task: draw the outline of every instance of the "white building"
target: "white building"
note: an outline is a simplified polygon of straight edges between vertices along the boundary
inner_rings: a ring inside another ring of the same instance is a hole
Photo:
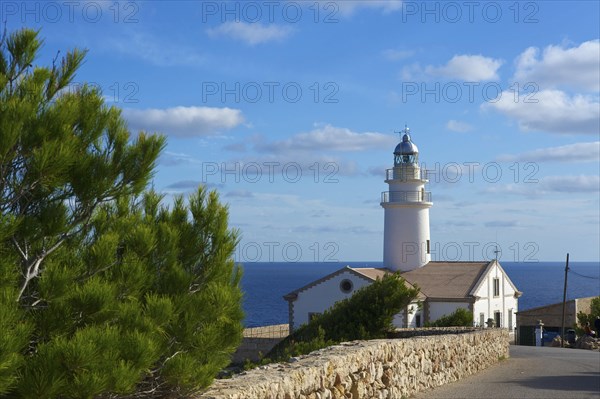
[[[516,325],[515,313],[518,309],[518,297],[521,295],[497,260],[476,262],[431,262],[430,242],[429,209],[432,205],[430,192],[424,191],[427,180],[426,171],[421,170],[418,163],[418,149],[411,139],[407,128],[394,153],[394,167],[386,171],[386,182],[389,186],[389,191],[382,193],[381,205],[384,209],[384,268],[351,268],[347,266],[284,296],[289,305],[289,318],[290,330],[308,322],[313,314],[321,313],[337,302],[350,296],[356,291],[388,273],[399,272],[408,284],[420,287],[420,296],[395,318],[394,323],[397,327],[420,327],[426,322],[434,321],[453,312],[460,307],[473,312],[474,325],[486,327],[488,319],[493,319],[495,327],[508,328],[512,333]]]

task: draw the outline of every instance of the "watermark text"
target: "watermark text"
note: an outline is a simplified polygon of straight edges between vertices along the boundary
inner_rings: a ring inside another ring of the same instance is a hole
[[[211,101],[225,103],[257,103],[262,102],[273,103],[278,102],[297,103],[303,100],[318,103],[333,104],[339,102],[338,96],[339,90],[339,86],[334,82],[326,82],[324,83],[314,82],[309,85],[304,85],[300,83],[291,81],[287,82],[278,82],[274,81],[258,82],[254,81],[248,82],[202,82],[201,90],[202,102],[206,103]]]
[[[304,20],[316,23],[323,23],[330,24],[339,22],[338,15],[339,11],[339,7],[338,3],[333,1],[323,2],[267,1],[203,1],[201,13],[202,15],[202,23],[216,22],[221,23],[231,22],[258,23],[270,23],[283,22],[292,24],[300,22]]]
[[[302,165],[296,162],[287,162],[285,163],[273,161],[274,162],[245,162],[247,163],[235,162],[228,163],[222,162],[203,162],[201,166],[201,174],[202,182],[206,183],[210,182],[231,183],[265,183],[263,182],[273,183],[277,181],[281,181],[287,183],[298,183],[304,180],[309,182],[330,184],[339,182],[338,176],[339,168],[338,164],[334,162],[315,162],[309,165]]]
[[[515,103],[524,103],[528,104],[540,102],[536,95],[539,91],[539,86],[534,82],[527,82],[523,84],[515,82],[505,89],[497,82],[468,82],[449,82],[445,83],[435,82],[431,83],[425,82],[402,82],[401,87],[401,99],[402,103],[406,103],[410,101],[418,101],[424,103],[457,103],[461,101],[466,101],[470,103],[479,102],[495,103],[501,100],[504,96],[508,96]]]
[[[445,243],[435,242],[430,243],[428,248],[432,261],[442,261],[446,262],[459,261],[477,261],[479,260],[490,261],[494,259],[503,260],[511,262],[539,262],[537,255],[539,251],[539,245],[535,242],[527,242],[523,243],[515,242],[509,244],[505,244],[505,248],[497,242],[492,241],[488,242],[464,241],[466,242],[449,242]],[[416,255],[421,255],[423,262],[427,253],[427,243],[405,242],[401,244],[402,254],[402,258],[404,262],[412,258]]]
[[[498,23],[502,21],[509,21],[515,23],[528,23],[526,24],[538,23],[539,3],[534,1],[526,2],[517,1],[511,2],[481,1],[423,1],[419,2],[413,1],[403,1],[402,6],[402,22],[441,23],[474,23],[479,22],[494,23]]]
[[[292,241],[285,242],[269,241],[261,242],[251,241],[240,243],[236,248],[235,254],[234,258],[236,262],[273,262],[277,261],[290,262],[310,261],[311,262],[340,262],[337,258],[339,250],[339,245],[335,242],[325,242],[323,243],[315,242],[305,245]]]
[[[133,24],[138,22],[139,5],[133,1],[114,1],[109,3],[105,2],[89,1],[3,1],[0,4],[0,16],[3,21],[17,20],[23,24],[34,23],[57,23],[61,22],[76,23],[80,22],[95,23],[105,22]]]

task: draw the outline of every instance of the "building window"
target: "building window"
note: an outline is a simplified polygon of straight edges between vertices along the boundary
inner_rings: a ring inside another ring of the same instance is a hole
[[[479,323],[480,327],[484,327],[485,325],[485,315],[484,313],[480,313],[479,316]]]
[[[415,321],[416,327],[421,327],[421,315],[419,314],[418,313],[415,317]]]
[[[501,323],[501,313],[500,311],[496,311],[494,314],[494,319],[495,327],[499,327],[498,328],[502,326]]]
[[[494,297],[498,297],[500,294],[500,282],[499,278],[494,278],[493,281],[493,295]]]
[[[429,238],[426,242],[426,253],[429,254],[430,254],[430,242]]]
[[[513,311],[514,310],[510,309],[508,311],[508,323],[507,327],[510,331],[512,329],[513,323]]]
[[[353,288],[353,284],[351,280],[345,279],[341,281],[340,286],[340,290],[344,293],[348,293],[352,292]]]
[[[308,320],[309,322],[316,318],[317,317],[321,315],[321,313],[315,312],[309,312],[308,315]]]

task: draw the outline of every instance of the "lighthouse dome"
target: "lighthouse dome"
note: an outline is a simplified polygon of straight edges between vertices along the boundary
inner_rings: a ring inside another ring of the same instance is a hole
[[[396,147],[394,151],[394,162],[396,167],[402,164],[413,164],[418,162],[418,154],[419,152],[417,147],[411,140],[411,138],[407,128],[405,128],[405,132],[400,143]]]
[[[412,142],[409,134],[405,133],[403,136],[402,141],[397,145],[395,149],[394,154],[399,155],[414,155],[418,154],[418,149],[416,145]]]

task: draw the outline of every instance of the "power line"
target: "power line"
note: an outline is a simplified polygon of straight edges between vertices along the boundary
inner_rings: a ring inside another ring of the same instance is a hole
[[[570,267],[569,272],[580,277],[591,279],[598,280],[600,280],[600,277],[590,276],[585,275],[578,273],[574,271],[573,271]]]

